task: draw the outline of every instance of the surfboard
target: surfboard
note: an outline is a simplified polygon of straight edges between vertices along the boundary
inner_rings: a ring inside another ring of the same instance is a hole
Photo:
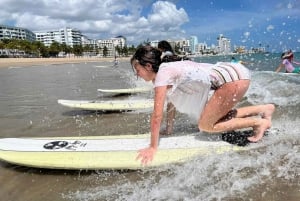
[[[97,111],[121,111],[136,110],[143,109],[152,108],[154,103],[153,99],[139,99],[109,100],[100,100],[102,101],[94,100],[68,100],[60,99],[59,98],[58,103],[64,106],[76,109],[92,110]]]
[[[96,66],[93,67],[97,68],[105,68],[114,67],[111,65],[100,65]]]
[[[140,169],[144,168],[139,161],[136,160],[138,150],[148,147],[150,134],[140,134],[138,135],[100,136],[72,137],[14,138],[4,138],[0,139],[0,160],[13,164],[31,167],[53,169],[69,169],[78,170],[83,169],[87,170],[100,169],[114,169],[118,170],[125,169]],[[152,162],[146,167],[155,167],[170,164],[184,162],[198,155],[219,154],[231,151],[239,151],[248,149],[248,147],[236,146],[223,141],[214,141],[204,140],[198,137],[202,135],[186,135],[182,136],[160,137],[159,148]]]
[[[300,75],[300,73],[292,73],[280,72],[281,74],[295,76]]]
[[[150,87],[137,87],[135,88],[130,88],[114,89],[97,89],[97,91],[102,93],[109,94],[127,94],[142,93],[146,93],[151,91],[153,89]]]

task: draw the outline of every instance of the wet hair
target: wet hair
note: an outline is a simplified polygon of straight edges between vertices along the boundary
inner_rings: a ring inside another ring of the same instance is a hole
[[[159,50],[151,46],[147,45],[148,46],[143,46],[137,49],[135,53],[132,57],[131,60],[131,64],[132,64],[134,60],[143,66],[146,66],[147,64],[148,63],[152,65],[153,72],[157,73],[160,65],[162,63],[161,56],[162,52]]]
[[[139,63],[140,65],[145,66],[146,66],[148,62],[150,65],[151,63],[153,72],[157,73],[159,69],[160,64],[164,62],[172,62],[186,60],[190,60],[189,58],[185,57],[181,57],[177,55],[163,56],[165,57],[161,58],[162,52],[156,48],[148,45],[147,46],[143,46],[137,49],[135,53],[130,60],[131,64],[135,61]]]
[[[183,57],[181,57],[175,54],[169,42],[168,42],[164,40],[163,40],[158,43],[158,49],[162,50],[163,52],[168,51],[172,53],[174,55],[167,55],[163,56],[162,61],[163,62],[170,62],[186,60],[191,60],[185,56]]]
[[[171,55],[173,56],[166,55],[168,56],[165,56],[162,58],[162,62],[172,62],[177,61],[190,60],[189,58],[185,56],[183,57],[181,57],[177,55]]]
[[[282,53],[281,55],[281,59],[289,59],[287,60],[293,59],[293,53]]]
[[[158,45],[158,49],[161,49],[163,51],[169,51],[173,53],[174,55],[174,52],[169,42],[168,42],[164,40],[163,40],[159,42]]]

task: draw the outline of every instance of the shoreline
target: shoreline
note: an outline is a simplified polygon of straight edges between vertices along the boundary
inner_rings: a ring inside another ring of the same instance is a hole
[[[56,64],[73,63],[92,62],[113,62],[115,58],[110,57],[106,58],[92,57],[67,57],[65,58],[0,58],[0,68],[15,67],[21,67],[37,65],[47,65]],[[117,58],[117,60],[122,61],[129,61],[129,57],[119,57],[121,58]]]

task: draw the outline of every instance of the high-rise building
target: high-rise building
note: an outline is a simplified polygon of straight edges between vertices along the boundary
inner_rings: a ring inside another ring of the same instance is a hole
[[[67,45],[72,47],[75,45],[81,45],[81,39],[82,35],[80,31],[76,29],[66,27],[58,30],[44,31],[37,31],[33,32],[36,34],[36,40],[42,42],[44,45],[49,47],[54,41],[55,41],[61,44],[65,43]]]
[[[16,27],[4,25],[0,25],[0,40],[5,39],[17,39],[22,40],[35,41],[36,39],[36,38],[35,34],[31,31],[27,29],[19,27]]]
[[[192,54],[195,54],[196,52],[196,47],[198,43],[198,39],[197,36],[191,36],[189,40],[190,40],[190,50]]]
[[[227,54],[231,52],[231,44],[230,39],[229,39],[225,37],[224,37],[221,33],[217,39],[218,43],[218,47],[217,52],[221,54]]]

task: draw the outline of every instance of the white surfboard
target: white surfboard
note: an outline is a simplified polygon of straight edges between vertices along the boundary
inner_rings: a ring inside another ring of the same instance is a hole
[[[146,86],[144,87],[129,88],[115,89],[97,89],[98,92],[108,94],[127,94],[142,93],[146,93],[151,91],[152,89],[152,88],[148,86],[147,88]]]
[[[111,65],[98,65],[93,67],[97,68],[105,68],[114,67]]]
[[[300,76],[300,73],[282,73],[286,75],[296,76]]]
[[[77,109],[92,110],[97,111],[101,110],[102,111],[118,111],[135,110],[152,108],[154,103],[153,99],[136,99],[116,100],[97,101],[89,100],[66,100],[60,99],[59,98],[58,103],[64,106]]]
[[[31,167],[55,169],[139,169],[143,168],[140,162],[136,160],[138,150],[149,146],[150,134],[142,134],[138,135],[103,136],[75,137],[60,137],[38,138],[6,138],[0,139],[0,159],[9,163]],[[204,141],[199,138],[199,135],[187,135],[181,136],[164,137],[160,139],[159,148],[152,163],[148,167],[159,166],[167,164],[184,162],[198,155],[219,154],[231,151],[237,151],[249,149],[248,147],[243,147],[235,146],[223,141]]]

